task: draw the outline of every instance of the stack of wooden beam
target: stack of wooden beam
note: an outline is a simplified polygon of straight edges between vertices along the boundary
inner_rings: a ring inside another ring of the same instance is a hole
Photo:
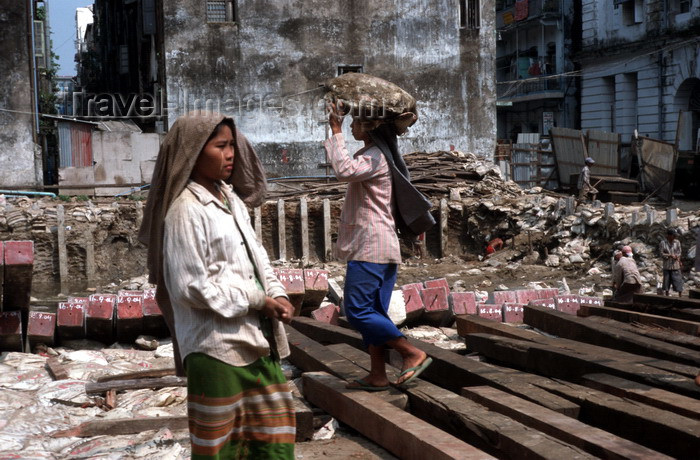
[[[487,363],[413,339],[408,340],[431,356],[434,361],[414,384],[371,393],[345,389],[345,382],[365,376],[371,364],[361,337],[355,331],[302,317],[295,318],[288,332],[292,350],[291,361],[303,371],[304,393],[307,399],[401,458],[490,458],[656,458],[695,458],[700,441],[700,388],[692,381],[700,370],[700,322],[670,319],[658,328],[649,316],[630,310],[627,320],[617,313],[616,320],[581,316],[619,310],[584,302],[573,312],[537,305],[537,298],[524,307],[523,322],[545,334],[474,315],[457,315],[457,325],[471,352],[478,352]],[[395,378],[399,370],[390,366],[390,378]],[[393,352],[386,357],[390,364],[397,358]]]
[[[450,189],[458,189],[484,181],[488,182],[489,187],[479,192],[481,194],[505,193],[510,195],[522,193],[519,188],[514,182],[504,181],[496,171],[497,167],[471,154],[465,154],[458,152],[439,151],[430,153],[416,152],[408,154],[403,157],[411,176],[411,180],[418,190],[427,195],[436,195],[440,196],[448,194]],[[276,185],[268,194],[268,198],[275,199],[305,195],[311,195],[334,199],[341,198],[344,194],[347,186],[336,181],[321,177],[317,180],[306,178],[300,179],[270,179]]]

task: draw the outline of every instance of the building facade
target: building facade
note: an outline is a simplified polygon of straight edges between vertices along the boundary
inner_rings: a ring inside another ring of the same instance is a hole
[[[580,27],[580,15],[574,0],[496,0],[497,45],[498,119],[498,139],[509,139],[515,142],[519,133],[537,133],[548,136],[549,128],[555,126],[571,128],[578,128],[577,79],[574,72],[576,68],[572,58],[579,48]]]
[[[43,172],[39,133],[39,99],[42,95],[41,72],[47,65],[46,21],[44,17],[37,14],[37,8],[44,2],[1,0],[0,5],[0,28],[3,32],[3,44],[0,50],[0,129],[0,188],[30,188],[43,184]]]
[[[624,144],[630,142],[635,130],[641,135],[673,143],[677,138],[680,151],[695,151],[698,146],[698,131],[700,124],[700,0],[582,0],[583,19],[581,64],[582,70],[581,124],[583,129],[596,129],[620,133]]]
[[[320,84],[347,71],[365,72],[394,82],[417,98],[420,119],[399,142],[403,152],[458,149],[488,156],[493,156],[496,133],[494,65],[495,47],[494,11],[491,3],[477,0],[402,1],[364,0],[350,2],[231,0],[216,1],[174,0],[163,3],[163,50],[167,100],[167,121],[171,125],[177,117],[192,110],[209,108],[230,114],[255,146],[270,176],[322,175],[327,172],[318,166],[326,161],[321,142],[327,135],[327,121]]]

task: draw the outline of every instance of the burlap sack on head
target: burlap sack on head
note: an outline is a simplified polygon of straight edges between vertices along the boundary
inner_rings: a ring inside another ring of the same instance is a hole
[[[342,102],[344,113],[350,113],[355,117],[362,119],[382,119],[393,126],[397,135],[403,134],[417,121],[418,115],[415,98],[395,84],[380,78],[368,74],[351,72],[329,80],[324,85],[328,92],[324,97],[330,102]]]

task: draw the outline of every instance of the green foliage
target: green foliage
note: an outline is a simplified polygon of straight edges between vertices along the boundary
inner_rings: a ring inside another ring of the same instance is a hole
[[[57,197],[60,201],[69,202],[71,201],[71,197],[66,195],[58,195],[58,197]]]
[[[46,11],[45,7],[41,6],[37,8],[35,12],[35,19],[38,20],[42,21],[46,19]]]
[[[86,195],[78,195],[75,197],[76,201],[89,201],[90,198]]]

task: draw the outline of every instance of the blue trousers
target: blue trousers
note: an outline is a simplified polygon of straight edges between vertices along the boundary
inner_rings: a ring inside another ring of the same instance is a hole
[[[358,261],[349,261],[347,267],[344,293],[345,313],[348,320],[353,327],[361,333],[365,345],[383,346],[387,341],[404,336],[388,317],[388,309],[393,289],[397,276],[397,264],[381,264]]]

